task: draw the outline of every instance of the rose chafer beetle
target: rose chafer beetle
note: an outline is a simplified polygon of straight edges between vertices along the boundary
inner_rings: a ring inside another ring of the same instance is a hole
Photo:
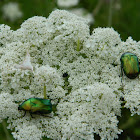
[[[24,116],[23,117],[25,116],[27,110],[28,112],[29,110],[29,112],[32,118],[32,114],[43,114],[41,115],[46,114],[48,114],[52,112],[52,106],[51,101],[47,99],[37,98],[30,98],[25,101],[20,105],[19,104],[18,110],[24,110],[25,112]]]
[[[122,55],[120,59],[121,63],[121,74],[123,77],[123,71],[124,73],[128,78],[133,79],[134,79],[139,75],[140,71],[138,58],[135,54],[128,52],[127,52],[123,54]]]

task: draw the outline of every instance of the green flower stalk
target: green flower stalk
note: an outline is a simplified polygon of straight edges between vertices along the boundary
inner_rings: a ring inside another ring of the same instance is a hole
[[[46,85],[44,83],[44,99],[47,99],[46,90]]]

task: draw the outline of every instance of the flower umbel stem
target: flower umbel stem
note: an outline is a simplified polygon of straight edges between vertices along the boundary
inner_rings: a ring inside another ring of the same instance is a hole
[[[2,123],[3,128],[6,135],[6,139],[8,140],[11,140],[10,135],[6,127],[6,124],[5,119]]]
[[[108,22],[108,26],[111,27],[112,23],[112,15],[113,11],[112,10],[113,0],[110,0],[109,7],[109,11]]]
[[[47,99],[46,92],[46,85],[44,83],[44,99]]]
[[[77,43],[77,51],[80,51],[80,40],[78,38]]]

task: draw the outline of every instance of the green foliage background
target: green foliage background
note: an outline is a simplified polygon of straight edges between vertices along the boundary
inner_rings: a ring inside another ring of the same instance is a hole
[[[133,40],[139,41],[140,33],[140,26],[139,28],[140,20],[140,0],[112,0],[111,14],[109,13],[110,7],[110,0],[80,0],[79,4],[77,6],[69,8],[69,9],[76,8],[84,8],[89,12],[93,14],[95,20],[93,25],[91,25],[91,32],[94,28],[99,27],[108,27],[108,26],[112,27],[117,31],[118,31],[121,37],[121,39],[125,41],[128,37],[128,36],[132,36]],[[51,12],[56,8],[62,9],[57,6],[57,1],[55,0],[0,0],[0,24],[6,24],[10,26],[13,30],[20,28],[21,23],[25,21],[27,19],[33,16],[41,16],[48,17]],[[119,136],[119,140],[140,140],[140,116],[136,115],[132,117],[129,111],[130,110],[122,109],[122,116],[118,118],[120,122],[119,124],[119,128],[124,130],[124,132]],[[1,9],[4,4],[8,3],[9,2],[17,2],[19,5],[23,13],[23,17],[20,19],[14,22],[9,22],[8,20],[4,20],[2,16],[2,12]],[[6,129],[7,123],[6,125],[6,120],[1,124],[0,125],[0,140],[13,140],[13,138],[10,131]],[[116,3],[120,5],[120,9],[116,9],[115,7]],[[96,139],[99,139],[99,137],[95,135]],[[48,138],[44,138],[44,140],[46,139]]]

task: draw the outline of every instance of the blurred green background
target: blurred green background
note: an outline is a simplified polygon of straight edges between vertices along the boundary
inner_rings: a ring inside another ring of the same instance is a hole
[[[139,41],[140,33],[140,26],[139,28],[140,20],[140,0],[79,0],[78,4],[72,7],[63,8],[61,7],[57,4],[57,0],[0,0],[0,24],[4,24],[8,25],[14,30],[18,29],[22,23],[23,22],[27,19],[33,16],[41,16],[48,17],[51,12],[56,8],[61,9],[65,9],[70,10],[78,8],[83,8],[87,10],[87,12],[91,13],[94,19],[94,21],[90,26],[91,32],[94,28],[101,27],[112,27],[119,33],[122,40],[125,41],[131,35],[134,40]],[[120,122],[119,124],[119,128],[124,130],[124,132],[120,135],[119,136],[119,140],[140,140],[140,116],[136,115],[132,117],[129,111],[130,110],[122,109],[122,116],[118,118]],[[19,8],[23,14],[22,17],[16,20],[11,22],[8,18],[3,18],[3,9],[2,11],[4,5],[9,3],[10,2],[15,2],[19,4]],[[7,123],[6,125],[6,120],[1,124],[0,125],[0,140],[8,140],[13,139],[10,131],[6,129]],[[98,135],[95,139],[99,139]],[[46,139],[48,138],[44,138],[44,140]]]

